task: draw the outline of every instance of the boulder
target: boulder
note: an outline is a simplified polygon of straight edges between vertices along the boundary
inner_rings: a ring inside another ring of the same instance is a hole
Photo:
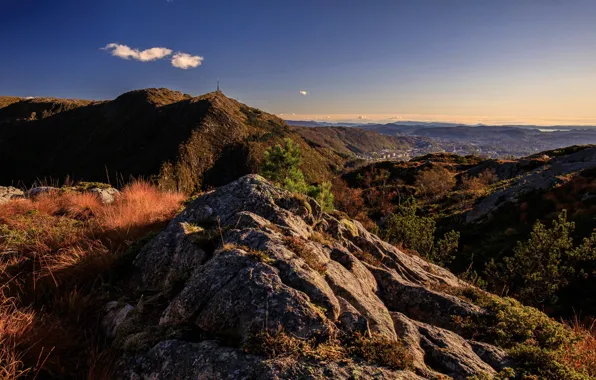
[[[493,376],[507,361],[507,355],[491,345],[477,345],[461,336],[453,317],[477,317],[484,311],[460,298],[436,289],[468,287],[446,270],[403,252],[366,231],[359,222],[327,215],[314,200],[279,189],[258,175],[249,175],[197,198],[139,252],[134,261],[135,270],[130,286],[138,297],[129,302],[138,306],[126,314],[122,323],[111,323],[115,348],[124,352],[118,363],[119,379],[216,379],[355,378],[414,379],[445,375],[458,378],[475,375]],[[245,348],[260,334],[272,335],[282,332],[295,342],[342,345],[340,358],[314,359],[295,352],[269,357]],[[396,367],[358,356],[348,347],[358,335],[407,346],[412,355],[412,366]],[[125,313],[116,308],[111,313],[118,316]]]
[[[6,187],[2,186],[0,186],[0,204],[5,203],[11,200],[12,199],[24,198],[25,195],[23,191],[17,188],[10,186]]]
[[[34,199],[43,194],[48,194],[54,192],[58,192],[59,190],[58,188],[50,186],[41,186],[37,187],[34,187],[30,189],[26,192],[26,196],[29,198]]]
[[[89,192],[96,195],[100,201],[104,204],[110,204],[114,202],[116,198],[120,193],[117,189],[113,188],[109,187],[111,188],[93,188],[86,190]]]
[[[112,301],[105,306],[105,310],[106,314],[101,321],[101,325],[103,330],[105,334],[108,338],[113,338],[118,328],[124,321],[128,315],[135,308],[129,304],[121,304],[116,301]]]

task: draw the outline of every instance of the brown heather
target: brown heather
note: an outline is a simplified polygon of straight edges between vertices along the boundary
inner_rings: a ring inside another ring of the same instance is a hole
[[[116,275],[119,261],[134,242],[161,228],[178,210],[184,198],[182,194],[160,191],[151,184],[138,181],[126,186],[113,204],[103,205],[93,194],[72,192],[56,193],[43,195],[34,200],[24,199],[14,200],[0,206],[0,380],[41,377],[109,379],[110,352],[103,352],[97,329],[99,312],[106,301],[105,290]]]

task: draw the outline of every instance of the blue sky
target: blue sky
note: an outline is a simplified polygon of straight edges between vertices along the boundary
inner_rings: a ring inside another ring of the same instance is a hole
[[[165,87],[197,95],[213,90],[218,77],[226,94],[251,105],[291,119],[352,120],[383,120],[408,119],[495,123],[596,124],[596,0],[427,0],[395,1],[307,0],[299,1],[103,0],[73,1],[5,0],[0,7],[0,95],[110,99],[135,88]],[[102,48],[111,43],[142,51],[158,46],[172,52],[159,60],[123,59]],[[200,66],[183,69],[172,66],[172,57],[179,52],[202,58]]]

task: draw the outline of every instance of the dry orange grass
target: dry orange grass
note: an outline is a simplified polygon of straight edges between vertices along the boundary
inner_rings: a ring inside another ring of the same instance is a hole
[[[565,347],[562,353],[561,361],[580,372],[586,373],[591,376],[596,376],[596,320],[588,327],[581,323],[580,319],[576,317],[571,325],[572,330],[582,339]]]
[[[103,205],[93,194],[73,192],[43,194],[34,200],[20,199],[0,205],[0,380],[23,377],[84,378],[91,369],[97,374],[97,357],[102,358],[101,350],[94,346],[97,342],[97,312],[105,302],[97,288],[109,275],[115,260],[135,241],[160,228],[175,215],[185,197],[178,193],[162,192],[149,183],[138,181],[126,186],[113,204]]]
[[[173,216],[173,212],[179,207],[184,198],[183,194],[171,192],[161,192],[154,186],[142,181],[136,181],[124,188],[120,196],[112,206],[100,209],[97,215],[99,223],[104,230],[114,230],[125,231],[149,224],[163,221],[165,215]]]
[[[18,309],[11,299],[4,299],[0,305],[0,379],[18,379],[27,375],[33,368],[25,368],[22,358],[23,354],[18,354],[16,348],[17,344],[29,330],[34,318],[32,313]]]

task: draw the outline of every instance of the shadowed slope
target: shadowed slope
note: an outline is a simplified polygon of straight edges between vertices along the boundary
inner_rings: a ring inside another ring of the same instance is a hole
[[[287,137],[292,138],[303,147],[305,176],[312,182],[318,182],[330,177],[330,168],[343,164],[339,156],[323,157],[312,149],[279,118],[247,106],[216,92],[194,97],[166,89],[148,89],[129,92],[112,101],[97,102],[49,99],[22,100],[0,109],[0,159],[8,164],[0,175],[0,183],[7,184],[23,182],[28,185],[37,180],[49,177],[63,179],[67,176],[90,181],[105,181],[109,178],[113,182],[131,176],[159,177],[159,181],[163,186],[189,192],[208,186],[217,186],[256,170],[265,149]]]

